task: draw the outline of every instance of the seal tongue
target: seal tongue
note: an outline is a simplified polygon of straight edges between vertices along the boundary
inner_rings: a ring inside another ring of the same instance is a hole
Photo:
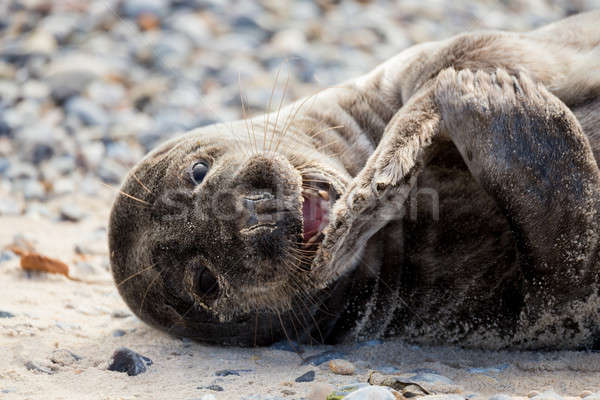
[[[303,203],[304,236],[304,242],[307,242],[321,230],[324,228],[328,221],[327,215],[328,213],[328,202],[318,196],[309,195],[305,195]]]

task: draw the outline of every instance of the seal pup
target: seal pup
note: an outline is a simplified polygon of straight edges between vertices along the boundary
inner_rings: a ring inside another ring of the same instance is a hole
[[[597,159],[600,155],[600,12],[589,12],[526,33],[476,32],[409,48],[367,74],[263,116],[196,129],[160,145],[129,171],[110,215],[109,242],[112,271],[121,296],[141,320],[173,334],[217,344],[264,345],[285,338],[332,343],[394,335],[419,343],[450,343],[483,348],[598,348],[598,301],[600,178]]]

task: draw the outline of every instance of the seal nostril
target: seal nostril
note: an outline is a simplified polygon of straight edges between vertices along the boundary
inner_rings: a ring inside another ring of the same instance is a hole
[[[257,203],[263,201],[273,200],[274,199],[274,195],[272,193],[268,192],[261,192],[253,194],[244,196],[244,202],[247,204],[252,204]]]
[[[196,290],[199,294],[207,296],[217,294],[219,288],[218,283],[214,275],[206,268],[202,267],[198,274],[198,278],[196,282]]]

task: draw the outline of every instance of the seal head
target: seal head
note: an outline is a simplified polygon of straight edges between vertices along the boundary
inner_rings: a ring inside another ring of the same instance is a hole
[[[143,320],[169,332],[209,342],[246,345],[273,342],[291,325],[292,310],[302,310],[306,321],[295,324],[312,325],[320,303],[331,291],[318,291],[308,278],[308,270],[328,219],[329,207],[342,191],[347,178],[319,154],[299,151],[297,144],[285,143],[275,151],[259,150],[250,142],[242,142],[237,131],[227,134],[213,126],[190,133],[164,144],[146,156],[129,174],[113,207],[110,220],[109,241],[113,276],[122,296],[133,311]]]

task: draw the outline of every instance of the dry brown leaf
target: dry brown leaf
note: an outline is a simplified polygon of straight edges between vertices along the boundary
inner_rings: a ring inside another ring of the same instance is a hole
[[[59,260],[54,259],[35,253],[29,253],[27,254],[22,254],[20,263],[21,267],[25,270],[36,271],[61,274],[69,278],[69,269],[68,265]]]

